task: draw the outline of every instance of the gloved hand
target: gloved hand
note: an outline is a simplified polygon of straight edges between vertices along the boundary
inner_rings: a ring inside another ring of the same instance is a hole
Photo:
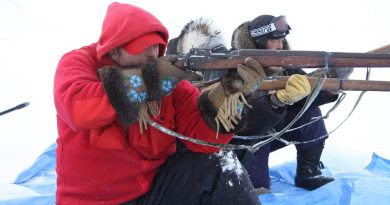
[[[237,72],[230,72],[222,77],[221,84],[210,91],[208,95],[209,100],[213,103],[214,107],[218,109],[222,105],[224,98],[229,96],[233,94],[241,92],[245,95],[249,95],[261,86],[263,80],[266,76],[264,69],[261,64],[252,58],[249,57],[245,59],[245,65],[241,64],[237,65]]]
[[[262,65],[257,61],[252,58],[249,57],[245,59],[245,65],[239,64],[237,67],[237,71],[240,77],[243,81],[243,86],[239,91],[245,93],[243,94],[248,95],[252,93],[260,87],[263,81],[267,76],[265,71]]]
[[[202,80],[202,76],[199,75],[194,72],[190,71],[186,71],[175,66],[171,64],[177,60],[177,55],[172,55],[170,56],[163,56],[156,60],[151,59],[142,64],[141,69],[143,78],[146,85],[148,101],[160,101],[162,97],[170,94],[172,90],[176,87],[177,83],[185,79],[191,81],[198,81]]]
[[[104,66],[106,67],[98,68],[98,72],[104,88],[109,99],[113,107],[116,111],[120,119],[122,124],[126,127],[136,121],[138,117],[139,103],[145,101],[147,96],[146,91],[146,87],[143,81],[141,74],[141,70],[137,68],[131,69],[123,69],[113,66]]]
[[[210,126],[219,131],[219,124],[222,124],[226,132],[234,128],[234,124],[238,124],[237,119],[241,119],[241,112],[245,103],[248,107],[249,106],[246,101],[244,95],[248,95],[252,93],[260,87],[266,74],[261,64],[252,58],[245,58],[245,63],[237,66],[237,72],[230,72],[223,76],[221,82],[210,90],[203,93],[199,103],[201,112],[206,122],[208,122]],[[211,102],[212,107],[217,110],[215,112],[209,110],[214,110],[206,103]],[[204,100],[207,98],[208,101]],[[207,96],[203,96],[207,94]]]
[[[158,105],[164,95],[169,95],[171,91],[175,88],[176,84],[182,80],[187,79],[191,81],[200,80],[202,77],[193,72],[185,71],[172,65],[172,62],[177,60],[177,56],[166,56],[155,60],[148,60],[142,64],[140,68],[120,68],[113,66],[108,66],[98,69],[99,74],[105,90],[113,106],[124,125],[130,125],[140,114],[140,116],[144,122],[148,112],[154,115],[159,113]],[[143,113],[139,113],[140,107],[142,112]],[[151,103],[155,105],[150,106]]]
[[[295,74],[290,76],[288,80],[284,89],[278,90],[276,92],[276,96],[279,101],[285,104],[292,104],[302,99],[310,94],[311,90],[311,86],[308,80],[306,75]]]

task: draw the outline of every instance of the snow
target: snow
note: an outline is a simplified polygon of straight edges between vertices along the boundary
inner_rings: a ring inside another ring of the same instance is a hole
[[[53,203],[52,196],[47,189],[53,188],[53,166],[31,182],[30,187],[41,185],[44,192],[40,193],[24,186],[19,186],[13,183],[24,170],[30,167],[43,152],[55,142],[57,136],[55,112],[52,95],[53,79],[56,66],[60,58],[65,52],[94,42],[98,39],[105,11],[111,1],[105,0],[98,1],[88,0],[81,1],[71,0],[64,1],[54,0],[29,1],[25,0],[2,0],[0,4],[0,95],[0,112],[24,102],[31,102],[28,107],[0,116],[0,199],[7,204],[18,204],[22,198],[38,197],[47,204]],[[390,15],[386,1],[348,0],[342,1],[330,0],[323,3],[307,0],[289,1],[285,0],[261,2],[253,0],[245,0],[238,3],[225,3],[222,8],[219,2],[200,0],[193,3],[184,4],[180,1],[167,1],[163,4],[145,0],[130,2],[146,9],[157,16],[168,27],[171,39],[179,34],[181,29],[191,19],[201,17],[212,18],[220,27],[228,45],[233,29],[244,21],[250,20],[262,13],[277,15],[282,14],[286,15],[292,29],[288,38],[294,50],[316,50],[346,52],[365,52],[389,44],[390,28],[388,21]],[[389,198],[385,195],[376,195],[375,191],[381,193],[388,189],[389,174],[376,175],[382,171],[365,171],[365,167],[371,162],[374,153],[385,159],[390,159],[388,123],[388,104],[390,97],[389,92],[366,92],[357,108],[346,122],[332,134],[327,141],[322,160],[332,175],[339,179],[329,189],[319,190],[322,194],[331,192],[331,189],[340,190],[337,185],[348,187],[355,180],[355,188],[364,189],[366,183],[371,188],[367,194],[350,198],[350,204],[362,204],[369,194],[389,204]],[[348,115],[360,92],[348,92],[345,100],[326,122],[329,132],[337,127]],[[270,165],[276,167],[295,160],[295,148],[290,146],[270,154]],[[390,70],[385,68],[372,68],[371,80],[388,80]],[[365,69],[356,69],[350,78],[357,79],[365,79]],[[230,163],[225,169],[240,170],[235,163]],[[289,193],[272,190],[274,195],[285,196]],[[325,113],[332,105],[325,105],[321,108]],[[46,167],[52,163],[49,159],[46,164],[38,170]],[[288,191],[294,187],[282,186]],[[372,183],[380,184],[375,189]],[[300,200],[286,197],[285,200]],[[366,177],[372,180],[365,180],[360,177]],[[347,175],[352,178],[343,178]],[[356,180],[351,177],[356,175]]]
[[[220,163],[223,172],[229,171],[233,171],[236,172],[237,176],[241,176],[243,172],[243,168],[241,164],[235,155],[233,155],[233,151],[225,151],[221,150],[220,152],[216,154],[219,158],[220,156]]]
[[[258,196],[263,204],[295,204],[299,205],[312,204],[319,204],[323,205],[332,204],[342,205],[347,204],[373,204],[384,205],[390,203],[390,194],[388,191],[390,187],[389,179],[390,173],[390,160],[385,159],[373,153],[370,163],[363,169],[359,171],[349,172],[334,172],[328,169],[323,169],[323,175],[335,177],[335,181],[327,184],[313,191],[308,191],[294,186],[294,181],[296,162],[290,162],[283,163],[270,169],[271,183],[271,193]],[[13,184],[0,184],[0,205],[21,204],[54,204],[55,198],[54,190],[56,186],[55,182],[56,176],[54,172],[56,144],[53,144],[37,159],[33,166],[29,167],[20,174]],[[233,171],[239,167],[235,165],[237,160],[230,155],[229,152],[221,152],[216,155],[221,157],[221,166],[228,165],[223,161],[227,158],[229,170],[224,171]],[[226,182],[231,186],[234,186],[234,179]]]

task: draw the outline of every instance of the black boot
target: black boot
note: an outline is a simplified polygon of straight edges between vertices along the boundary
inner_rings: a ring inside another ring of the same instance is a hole
[[[328,183],[334,180],[334,178],[322,176],[320,169],[323,169],[324,167],[320,159],[324,146],[324,142],[314,146],[307,149],[302,149],[297,151],[297,170],[295,178],[295,186],[306,189],[311,191]]]

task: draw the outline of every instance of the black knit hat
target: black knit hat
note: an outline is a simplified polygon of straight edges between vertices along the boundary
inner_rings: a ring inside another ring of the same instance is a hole
[[[267,39],[275,39],[284,38],[288,33],[289,35],[290,26],[286,23],[285,18],[284,16],[274,17],[276,16],[268,15],[262,15],[257,17],[251,21],[248,28],[251,35],[257,48],[260,49],[266,49],[266,43]],[[271,27],[276,25],[270,24],[273,23],[278,22],[278,20],[282,20],[284,24],[284,29],[283,31],[273,30],[276,29]]]

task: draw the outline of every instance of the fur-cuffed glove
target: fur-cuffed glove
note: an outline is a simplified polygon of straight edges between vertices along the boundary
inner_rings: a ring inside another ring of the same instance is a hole
[[[175,87],[177,83],[184,79],[192,81],[198,81],[202,77],[193,72],[183,70],[172,65],[172,62],[177,60],[177,56],[166,56],[158,59],[150,59],[143,63],[140,68],[121,68],[113,66],[108,66],[98,69],[99,74],[105,90],[123,125],[128,126],[135,121],[138,120],[140,124],[141,133],[143,128],[147,128],[147,123],[149,120],[149,114],[155,116],[159,115],[162,97],[170,94]]]
[[[219,131],[219,124],[222,124],[226,132],[236,128],[233,126],[239,122],[237,120],[241,119],[241,113],[244,105],[250,106],[246,101],[244,96],[249,95],[260,87],[266,74],[261,64],[252,58],[250,58],[245,59],[245,64],[239,64],[237,67],[237,71],[231,71],[222,77],[221,82],[209,91],[203,93],[199,101],[200,110],[207,123],[209,124],[215,129]]]
[[[109,99],[113,107],[116,111],[119,117],[122,124],[126,127],[128,126],[137,120],[139,107],[141,102],[146,100],[146,87],[143,81],[140,69],[123,69],[113,66],[104,66],[106,67],[98,68],[98,72],[104,88]]]

